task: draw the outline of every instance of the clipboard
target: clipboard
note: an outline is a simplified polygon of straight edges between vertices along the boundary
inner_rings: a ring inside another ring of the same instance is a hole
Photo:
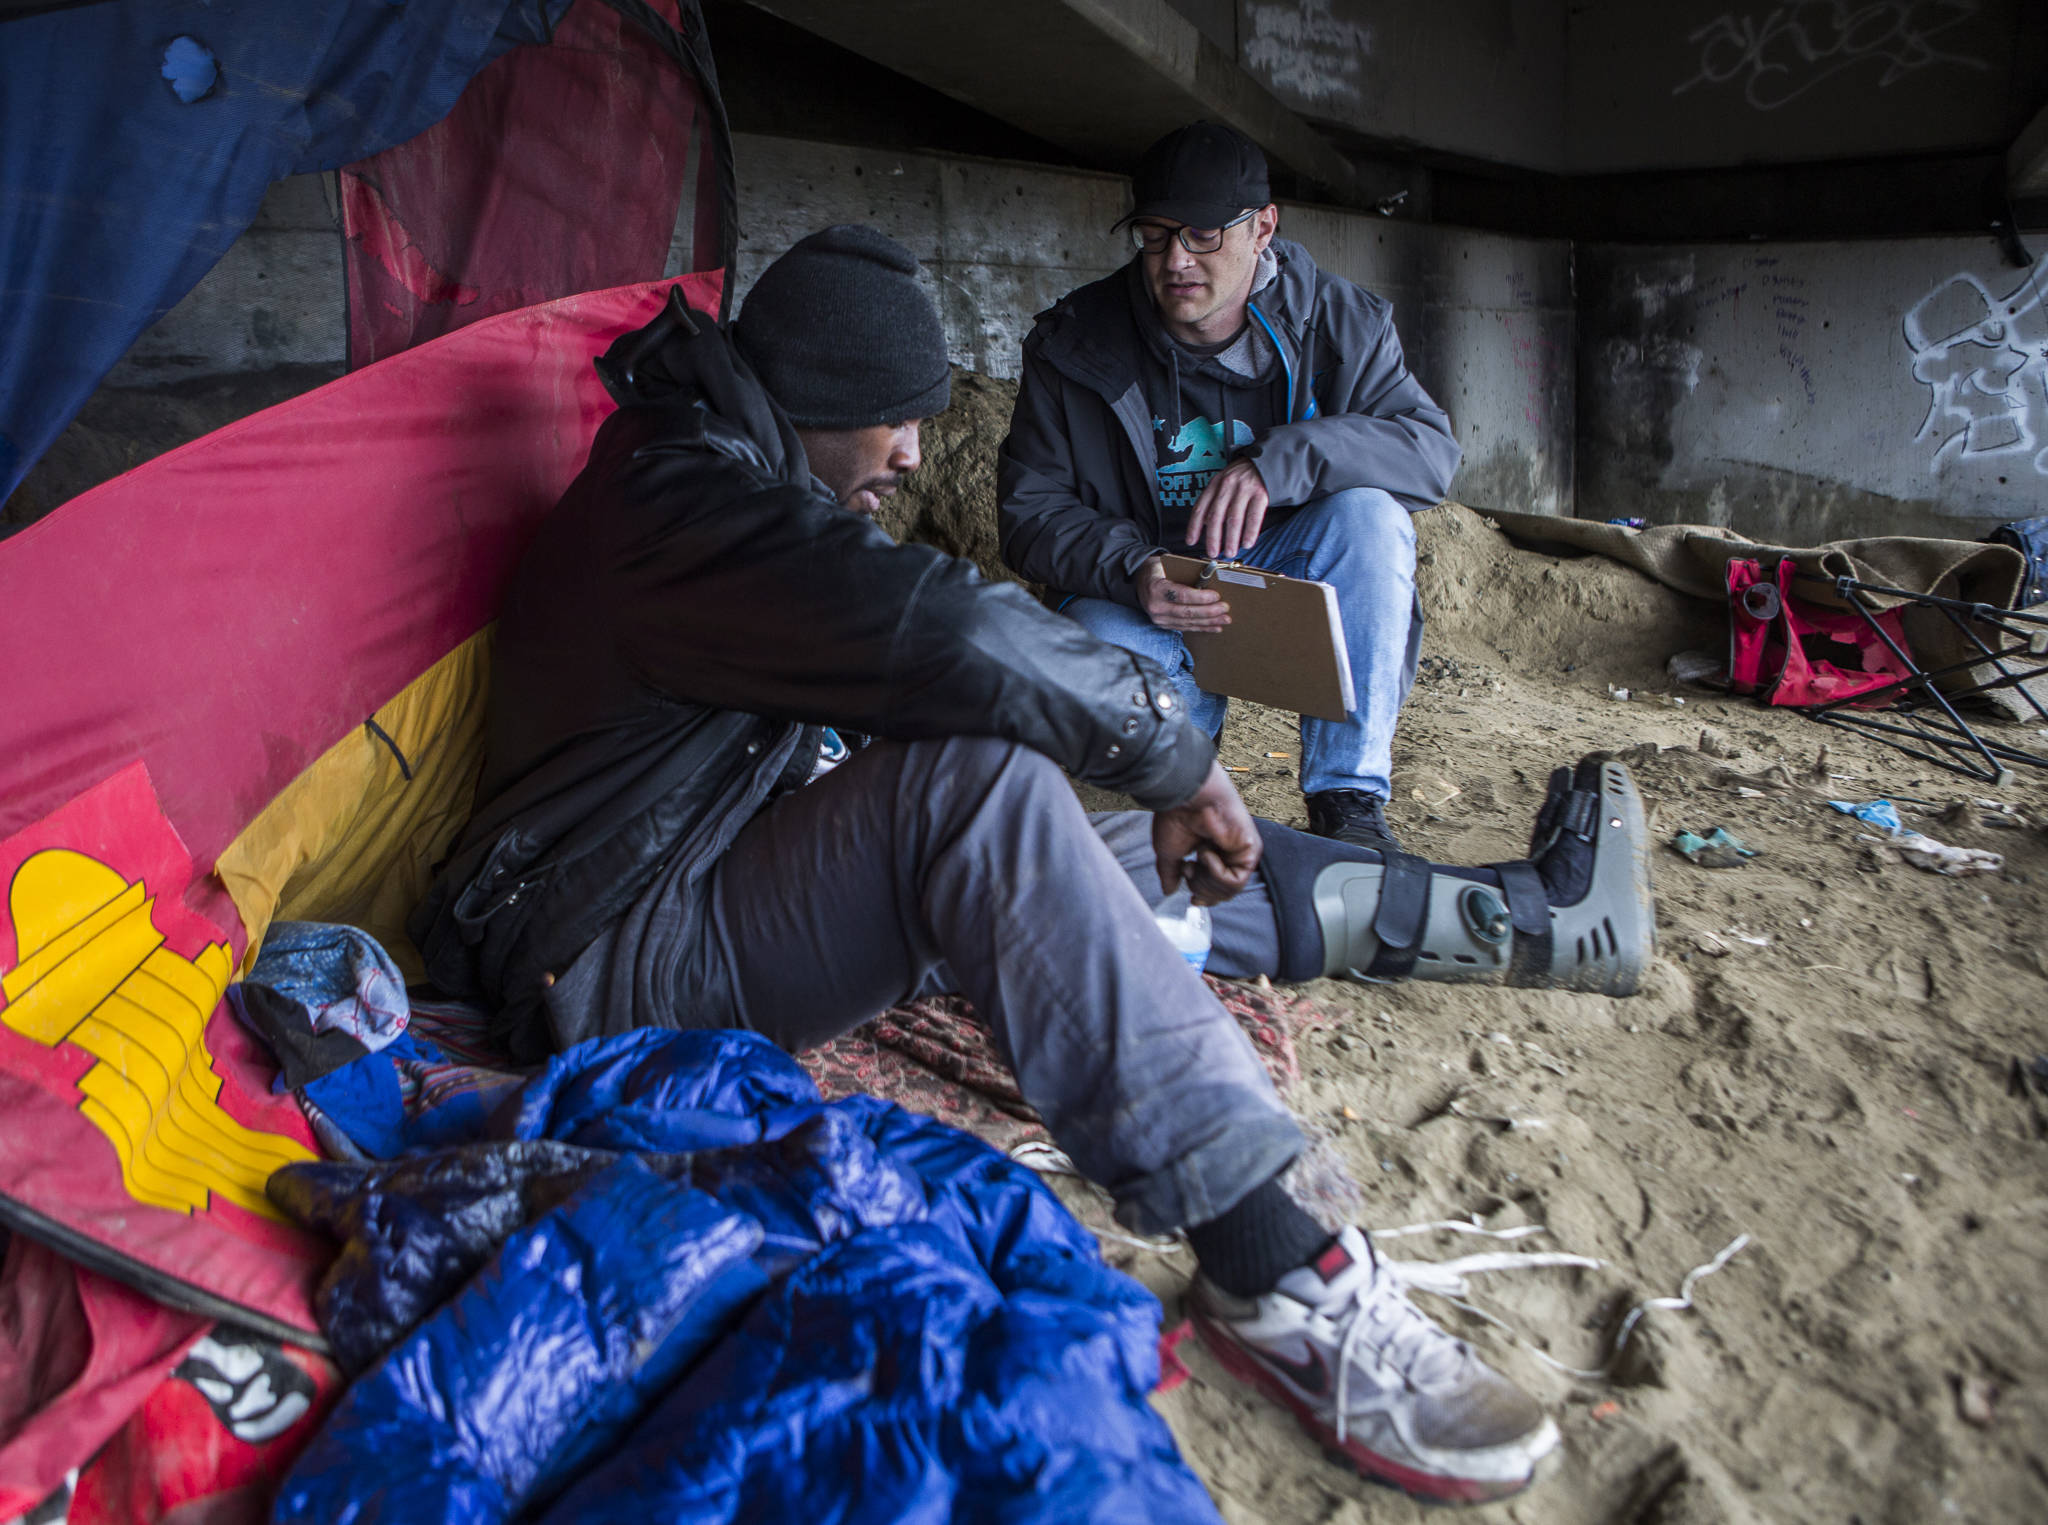
[[[1204,690],[1326,720],[1342,721],[1357,705],[1336,590],[1329,583],[1291,578],[1252,568],[1168,553],[1160,557],[1167,578],[1178,585],[1220,592],[1229,608],[1231,623],[1219,632],[1186,634],[1195,681]]]

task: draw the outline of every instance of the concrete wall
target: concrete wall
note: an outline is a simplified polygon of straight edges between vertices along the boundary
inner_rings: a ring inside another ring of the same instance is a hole
[[[1051,170],[1002,161],[859,148],[762,136],[735,136],[741,228],[735,298],[738,305],[762,268],[801,236],[841,221],[870,223],[906,245],[919,259],[926,287],[940,309],[955,363],[984,374],[1013,378],[1030,317],[1076,286],[1110,272],[1123,262],[1127,245],[1109,229],[1128,207],[1127,183],[1122,177],[1072,170]]]
[[[1873,157],[1999,147],[2010,142],[2048,92],[2048,11],[2035,0],[1477,0],[1238,0],[1235,42],[1241,64],[1300,113],[1378,139],[1551,172],[1584,173]],[[1216,0],[1175,0],[1176,9],[1214,36]]]
[[[1695,249],[1593,248],[1581,252],[1579,516],[1640,514],[1659,522],[1713,522],[1797,544],[1870,532],[1975,536],[1991,525],[2048,508],[2048,256],[2030,270],[2007,267],[1990,239],[1929,239],[1864,244],[1793,244]]]
[[[798,236],[837,221],[869,221],[914,250],[941,311],[955,362],[988,375],[1013,378],[1032,316],[1069,290],[1124,264],[1129,246],[1108,230],[1129,204],[1122,177],[947,156],[894,153],[744,135],[736,143],[743,229],[737,300],[765,264]],[[1411,368],[1454,417],[1467,456],[1452,492],[1472,504],[1569,514],[1573,479],[1573,324],[1569,246],[1398,222],[1325,208],[1286,205],[1281,233],[1302,243],[1326,267],[1391,299]]]
[[[1319,264],[1390,299],[1411,369],[1451,415],[1465,456],[1450,495],[1473,506],[1570,515],[1573,511],[1575,386],[1572,263],[1568,244],[1399,222],[1322,208],[1284,206],[1280,231],[1306,246]]]
[[[1565,103],[1567,72],[1567,5],[1564,0],[1438,0],[1423,6],[1407,0],[1238,0],[1237,46],[1240,63],[1287,104],[1311,119],[1332,122],[1369,137],[1549,171],[1565,169]],[[1201,25],[1190,0],[1178,7]]]
[[[2041,103],[2043,15],[2039,0],[1634,0],[1577,0],[1570,15],[1568,162],[1572,172],[1769,163],[2005,146]]]
[[[341,243],[329,176],[303,174],[271,186],[254,221],[201,282],[157,322],[145,330],[106,379],[106,385],[121,388],[152,388],[183,380],[297,365],[341,366],[345,358],[346,318]]]
[[[994,377],[1014,377],[1033,315],[1076,286],[1119,268],[1129,249],[1109,228],[1128,206],[1127,182],[1115,176],[982,159],[848,147],[742,134],[735,140],[743,229],[734,295],[740,302],[762,267],[801,235],[837,221],[869,221],[905,243],[918,256],[958,364]],[[1566,245],[1475,234],[1319,208],[1287,206],[1281,227],[1327,267],[1391,299],[1413,370],[1454,416],[1467,458],[1452,491],[1477,505],[1570,513],[1574,424],[1570,255]],[[156,451],[339,373],[345,342],[341,253],[323,177],[306,176],[274,186],[255,225],[203,281],[140,339],[25,486],[17,517],[44,510]]]

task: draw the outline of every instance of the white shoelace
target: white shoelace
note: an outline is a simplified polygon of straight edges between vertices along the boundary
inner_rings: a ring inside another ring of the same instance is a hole
[[[1372,1258],[1364,1274],[1352,1287],[1315,1311],[1317,1315],[1345,1328],[1339,1344],[1336,1392],[1336,1436],[1340,1445],[1348,1438],[1349,1372],[1369,1329],[1376,1333],[1370,1343],[1376,1365],[1396,1373],[1412,1387],[1433,1376],[1446,1378],[1469,1357],[1469,1346],[1436,1324],[1407,1298],[1402,1282],[1389,1263],[1367,1245]],[[1423,1371],[1428,1365],[1437,1368],[1433,1374]]]
[[[1697,1282],[1720,1271],[1751,1242],[1751,1235],[1743,1232],[1709,1261],[1692,1268],[1684,1277],[1676,1296],[1645,1299],[1626,1316],[1607,1359],[1596,1369],[1575,1368],[1555,1358],[1502,1319],[1471,1303],[1467,1275],[1493,1271],[1558,1266],[1599,1269],[1607,1263],[1595,1258],[1556,1252],[1474,1254],[1443,1262],[1383,1261],[1384,1266],[1403,1287],[1439,1295],[1462,1311],[1498,1329],[1552,1369],[1580,1380],[1607,1381],[1640,1320],[1650,1311],[1686,1311],[1692,1309],[1692,1291]],[[1450,1220],[1423,1223],[1374,1233],[1375,1242],[1429,1232],[1448,1232],[1509,1241],[1549,1231],[1542,1225],[1527,1225],[1501,1230],[1488,1229],[1474,1222]]]
[[[1746,1232],[1684,1277],[1676,1296],[1645,1299],[1630,1311],[1605,1362],[1593,1371],[1570,1367],[1532,1344],[1504,1321],[1470,1304],[1465,1276],[1493,1271],[1547,1267],[1598,1269],[1606,1263],[1595,1258],[1559,1252],[1477,1254],[1441,1262],[1394,1261],[1382,1257],[1374,1246],[1372,1275],[1333,1303],[1338,1312],[1316,1311],[1334,1322],[1348,1303],[1356,1308],[1339,1346],[1336,1433],[1340,1444],[1346,1439],[1348,1414],[1348,1374],[1356,1346],[1367,1326],[1384,1324],[1390,1315],[1399,1321],[1395,1332],[1382,1344],[1377,1363],[1395,1370],[1412,1383],[1420,1362],[1433,1351],[1465,1359],[1469,1344],[1441,1328],[1406,1297],[1409,1288],[1431,1292],[1500,1329],[1554,1369],[1581,1379],[1607,1380],[1640,1320],[1649,1312],[1691,1310],[1695,1283],[1721,1270],[1752,1241]],[[1380,1240],[1429,1231],[1446,1231],[1512,1240],[1545,1230],[1538,1224],[1493,1231],[1474,1224],[1448,1221],[1410,1226],[1371,1236]],[[1390,1359],[1404,1342],[1411,1348],[1407,1359]]]

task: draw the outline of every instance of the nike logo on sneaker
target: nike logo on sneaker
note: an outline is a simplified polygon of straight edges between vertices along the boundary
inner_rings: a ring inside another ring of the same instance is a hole
[[[1306,1394],[1319,1397],[1327,1395],[1330,1389],[1329,1371],[1321,1355],[1312,1347],[1307,1347],[1307,1361],[1289,1360],[1269,1350],[1256,1350],[1258,1357],[1285,1377],[1296,1387]]]

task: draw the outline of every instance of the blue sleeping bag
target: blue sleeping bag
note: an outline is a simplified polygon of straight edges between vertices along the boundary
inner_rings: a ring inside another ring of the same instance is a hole
[[[344,1244],[317,1306],[352,1386],[280,1488],[275,1519],[389,1525],[448,1520],[905,1521],[1217,1521],[1217,1514],[1146,1398],[1157,1377],[1158,1304],[1140,1285],[1102,1264],[1093,1239],[1032,1175],[967,1135],[866,1096],[824,1105],[806,1075],[774,1046],[747,1032],[637,1032],[572,1048],[498,1104],[467,1143],[386,1160],[289,1166],[270,1185],[278,1204]]]

